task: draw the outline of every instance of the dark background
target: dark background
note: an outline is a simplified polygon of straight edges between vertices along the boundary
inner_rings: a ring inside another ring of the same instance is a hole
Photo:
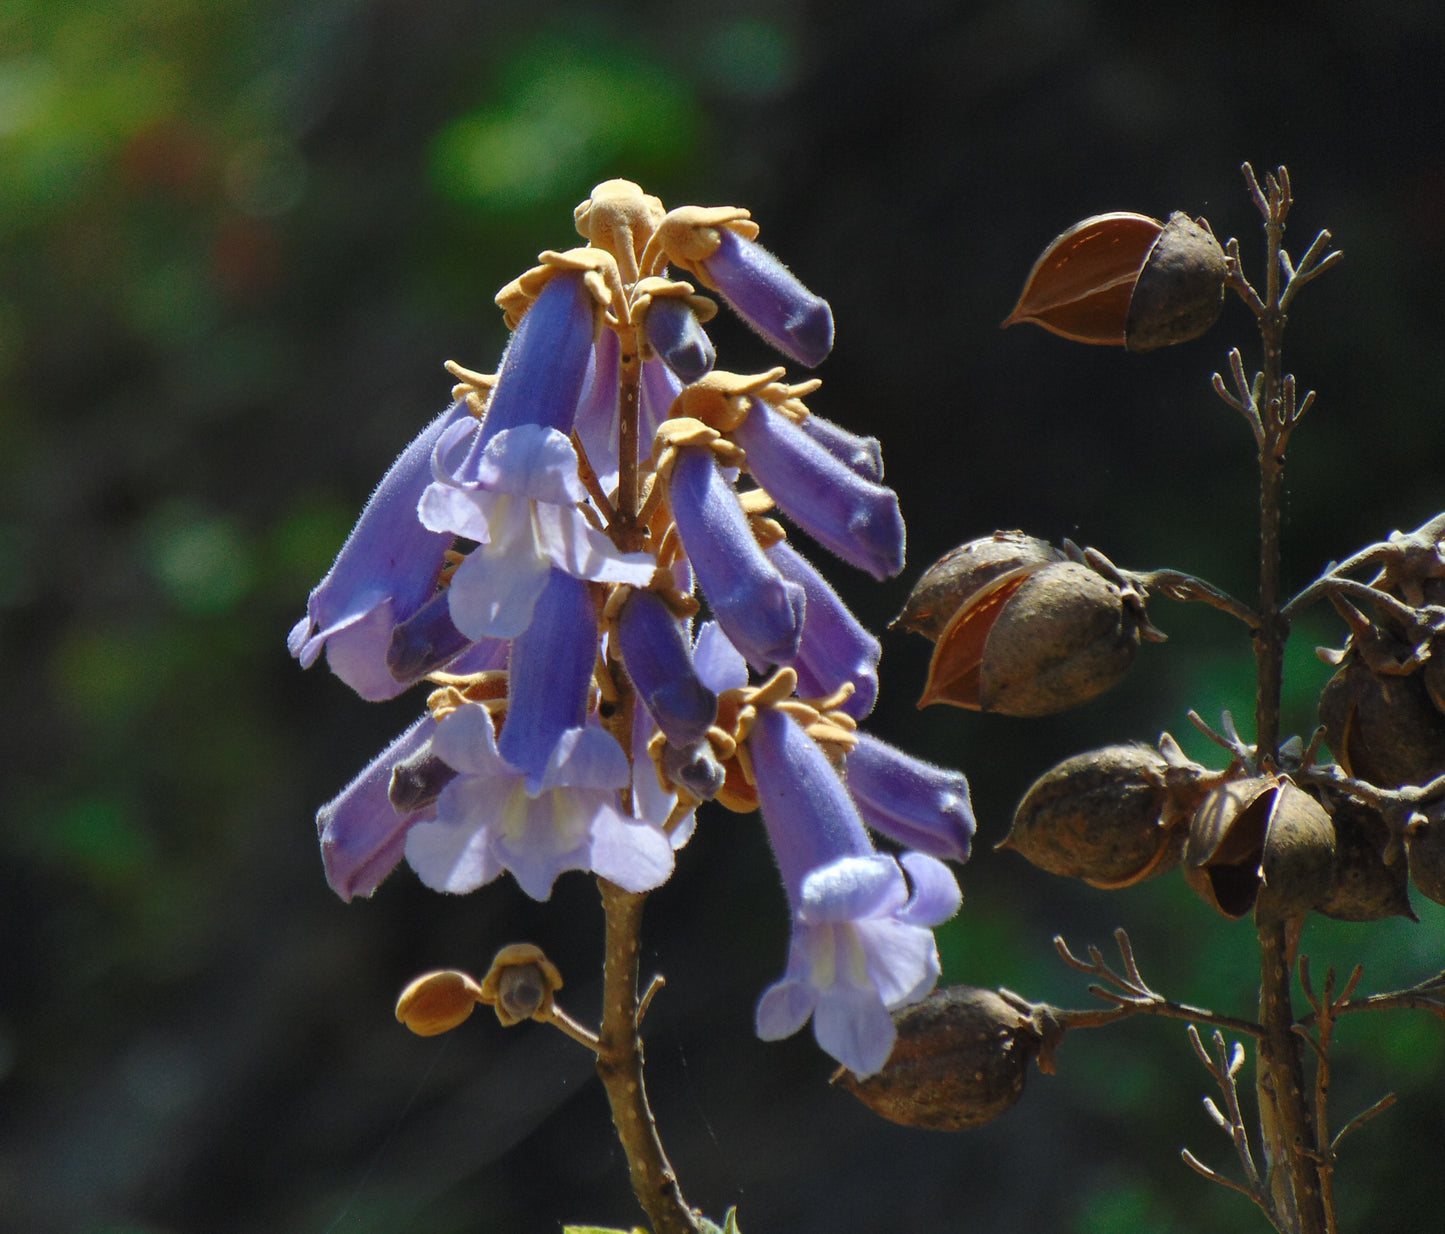
[[[140,1234],[551,1230],[564,1220],[630,1225],[638,1219],[600,1089],[575,1045],[530,1023],[506,1033],[487,1015],[445,1039],[415,1039],[391,1020],[394,995],[415,972],[449,964],[480,972],[504,942],[541,942],[566,973],[569,1009],[595,1016],[601,919],[589,881],[572,875],[540,906],[505,881],[466,898],[437,897],[402,869],[370,901],[344,905],[323,884],[313,811],[418,711],[419,698],[366,707],[321,668],[301,674],[283,640],[381,470],[449,394],[444,358],[490,370],[505,338],[491,296],[543,248],[573,245],[570,210],[603,177],[630,176],[669,203],[748,205],[767,243],[835,307],[838,342],[813,409],[882,440],[911,534],[909,570],[881,587],[836,563],[828,571],[875,629],[897,612],[916,573],[951,545],[1008,526],[1094,544],[1125,566],[1184,568],[1248,598],[1256,569],[1252,441],[1208,384],[1234,344],[1259,364],[1248,313],[1234,300],[1205,339],[1144,357],[1071,345],[1030,327],[998,331],[1040,249],[1074,220],[1109,209],[1200,214],[1241,243],[1258,280],[1262,237],[1237,168],[1290,166],[1298,200],[1287,239],[1296,255],[1327,225],[1347,260],[1297,302],[1285,361],[1320,397],[1292,448],[1285,532],[1286,586],[1444,505],[1445,156],[1440,125],[1445,16],[1437,2],[1160,5],[1095,1],[677,4],[428,0],[9,1],[0,8],[0,687],[8,715],[0,797],[0,1229]],[[718,813],[704,823],[648,911],[645,963],[669,978],[647,1019],[650,1082],[663,1134],[690,1200],[717,1217],[736,1203],[746,1234],[839,1230],[1176,1231],[1263,1228],[1256,1212],[1179,1163],[1182,1144],[1235,1177],[1229,1146],[1198,1104],[1210,1087],[1177,1022],[1141,1021],[1069,1038],[1058,1077],[1032,1076],[1022,1105],[988,1128],[945,1137],[886,1125],[826,1082],[831,1066],[807,1035],[773,1046],[752,1037],[752,1004],[783,964],[787,917],[757,820]],[[1063,883],[991,848],[1032,778],[1075,751],[1172,730],[1195,756],[1220,762],[1183,714],[1253,711],[1248,638],[1223,614],[1157,602],[1151,615],[1170,634],[1110,696],[1062,717],[1033,722],[914,707],[929,649],[919,638],[886,633],[877,733],[971,774],[981,829],[961,915],[939,933],[946,978],[1086,1006],[1085,982],[1052,956],[1057,931],[1079,949],[1126,925],[1147,975],[1174,998],[1250,1014],[1252,930],[1215,917],[1176,876],[1111,895]],[[1443,1034],[1424,1013],[1351,1017],[1338,1033],[1335,1125],[1391,1089],[1401,1103],[1347,1142],[1337,1181],[1345,1230],[1417,1231],[1438,1223]],[[1304,942],[1317,968],[1366,963],[1365,988],[1407,984],[1441,968],[1445,911],[1416,896],[1420,924],[1311,922]],[[1308,733],[1326,668],[1311,651],[1343,637],[1329,614],[1311,614],[1290,644],[1286,731]],[[764,368],[773,356],[723,313],[713,333],[726,368]]]

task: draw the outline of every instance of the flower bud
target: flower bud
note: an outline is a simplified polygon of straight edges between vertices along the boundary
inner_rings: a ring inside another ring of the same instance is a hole
[[[1389,861],[1389,828],[1377,810],[1343,799],[1331,812],[1335,833],[1335,850],[1330,885],[1314,909],[1323,915],[1342,920],[1360,922],[1378,920],[1397,915],[1415,919],[1409,900],[1407,886],[1409,873],[1404,853],[1397,846]]]
[[[1011,571],[1065,560],[1063,554],[1044,541],[1019,531],[996,531],[993,535],[968,542],[952,549],[926,570],[915,585],[902,611],[889,625],[918,633],[935,642],[956,612],[976,593],[990,582]]]
[[[1132,212],[1113,212],[1084,219],[1056,238],[1034,265],[1019,301],[1003,326],[1030,321],[1073,341],[1119,345],[1138,352],[1199,337],[1211,327],[1222,309],[1226,272],[1225,256],[1210,230],[1177,211],[1164,223]]]
[[[1445,718],[1431,701],[1423,675],[1375,675],[1364,661],[1351,655],[1326,685],[1320,697],[1319,714],[1334,758],[1349,775],[1381,787],[1425,784],[1445,772]]]
[[[419,1036],[433,1036],[449,1031],[462,1023],[469,1017],[477,1003],[484,1000],[482,989],[470,975],[456,970],[439,970],[422,975],[411,982],[399,997],[395,1011],[396,1019]]]
[[[937,990],[923,1000],[892,1013],[898,1036],[893,1051],[882,1070],[861,1081],[845,1070],[839,1082],[880,1116],[904,1125],[935,1130],[955,1130],[981,1125],[999,1117],[1022,1097],[1029,1063],[1038,1055],[1042,1038],[1027,1015],[991,991],[961,986]]]
[[[1018,806],[1011,829],[997,847],[1015,850],[1040,869],[1108,890],[1128,886],[1171,869],[1178,863],[1185,842],[1184,822],[1203,794],[1198,784],[1206,769],[1185,761],[1172,762],[1157,750],[1141,745],[1117,745],[1078,755],[1051,769],[1032,785]]]
[[[1210,792],[1192,818],[1183,863],[1185,879],[1204,900],[1228,918],[1240,918],[1253,907],[1259,920],[1271,920],[1300,915],[1321,901],[1330,886],[1334,857],[1334,827],[1322,805],[1286,778],[1269,776],[1229,782]]]
[[[1056,713],[1089,701],[1118,683],[1132,663],[1140,642],[1143,612],[1140,600],[1087,566],[1070,560],[1008,572],[982,588],[956,613],[937,640],[920,706],[938,702],[1014,716],[1038,716]]]

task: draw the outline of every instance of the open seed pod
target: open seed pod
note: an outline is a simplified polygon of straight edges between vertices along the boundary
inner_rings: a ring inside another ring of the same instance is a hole
[[[1063,554],[1044,541],[1019,531],[996,531],[993,535],[965,543],[951,550],[926,570],[915,585],[902,611],[890,625],[918,633],[935,642],[955,613],[984,586],[1003,575],[1019,569],[1065,560]]]
[[[1445,821],[1432,821],[1411,829],[1406,840],[1410,877],[1419,892],[1437,903],[1445,904]]]
[[[1405,853],[1396,845],[1390,860],[1386,861],[1390,837],[1388,825],[1378,811],[1348,800],[1341,800],[1330,814],[1335,830],[1335,850],[1329,886],[1315,909],[1323,915],[1342,920],[1360,922],[1378,920],[1397,915],[1416,920],[1408,895],[1408,869]]]
[[[1225,256],[1210,230],[1177,211],[1165,223],[1133,212],[1113,212],[1084,219],[1057,237],[1035,263],[1019,301],[1003,326],[1029,321],[1073,341],[1121,345],[1132,351],[1143,351],[1198,337],[1211,327],[1222,310],[1226,272]]]
[[[1031,786],[1017,808],[1011,829],[997,847],[1013,849],[1039,868],[1058,875],[1077,878],[1103,890],[1125,887],[1173,869],[1183,852],[1187,820],[1204,795],[1200,782],[1207,770],[1178,756],[1172,759],[1145,745],[1116,745],[1078,755],[1049,770]]]
[[[1038,1054],[1043,1040],[1028,1016],[992,991],[963,986],[938,989],[925,999],[892,1013],[898,1036],[892,1054],[881,1071],[861,1081],[849,1072],[841,1072],[838,1082],[881,1116],[899,1124],[935,1130],[957,1130],[989,1123],[1015,1104],[1023,1093],[1028,1065]]]
[[[1423,674],[1375,675],[1361,658],[1351,655],[1325,686],[1319,702],[1319,716],[1335,759],[1351,776],[1382,787],[1423,785],[1445,772],[1445,717],[1431,700]]]
[[[1143,614],[1139,599],[1086,565],[1065,561],[1024,567],[1005,573],[977,591],[949,622],[938,639],[919,707],[938,702],[1014,716],[1038,716],[1056,713],[1086,702],[1116,685],[1131,666],[1140,642]]]
[[[1324,806],[1284,777],[1268,776],[1230,782],[1210,792],[1193,816],[1184,852],[1183,871],[1187,882],[1207,902],[1225,916],[1238,919],[1254,908],[1258,920],[1276,920],[1305,913],[1320,901],[1330,885],[1334,851],[1334,828]]]

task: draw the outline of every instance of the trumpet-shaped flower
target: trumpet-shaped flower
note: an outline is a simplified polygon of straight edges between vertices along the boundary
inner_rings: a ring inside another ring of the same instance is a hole
[[[697,447],[680,448],[669,482],[669,494],[677,528],[697,578],[719,624],[735,647],[754,665],[789,664],[796,656],[804,622],[804,589],[782,577],[760,549],[731,484],[724,478],[711,451]]]
[[[756,399],[745,421],[733,431],[733,439],[747,451],[747,468],[789,518],[827,549],[880,580],[898,573],[904,564],[905,529],[895,492],[866,479],[786,417]]]
[[[778,1039],[796,1032],[811,1017],[819,1045],[860,1077],[875,1073],[886,1063],[897,1035],[888,1011],[926,997],[940,974],[938,955],[930,928],[952,916],[962,901],[954,877],[940,861],[919,853],[906,853],[900,863],[873,850],[856,807],[823,752],[788,715],[772,708],[760,711],[748,742],[764,820],[789,898],[793,921],[787,971],[760,999],[756,1013],[757,1031],[765,1039]]]
[[[861,731],[845,762],[845,782],[868,827],[906,846],[938,858],[967,861],[975,828],[968,783],[962,773],[931,765]]]
[[[432,597],[454,535],[442,529],[424,527],[416,518],[417,503],[431,479],[431,459],[446,431],[471,428],[476,422],[460,401],[433,419],[391,466],[374,492],[328,574],[308,596],[306,615],[289,631],[288,648],[304,668],[312,665],[324,649],[332,671],[367,700],[377,701],[395,697],[417,678],[393,675],[386,656],[395,627],[414,615]]]
[[[832,349],[834,334],[833,317],[828,303],[808,290],[771,252],[726,226],[718,228],[719,248],[698,267],[706,282],[720,293],[733,309],[773,346],[808,367],[817,367]]]
[[[717,697],[702,681],[693,665],[691,645],[684,622],[674,615],[656,593],[637,589],[626,599],[617,620],[617,636],[623,662],[646,709],[670,742],[681,747],[700,741],[717,717]]]

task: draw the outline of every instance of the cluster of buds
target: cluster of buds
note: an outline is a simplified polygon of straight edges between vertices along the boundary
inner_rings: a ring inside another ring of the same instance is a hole
[[[881,1068],[896,1039],[890,1011],[926,997],[940,974],[932,927],[954,914],[961,896],[945,861],[967,859],[974,826],[966,780],[858,731],[877,698],[880,646],[788,536],[776,513],[832,554],[882,580],[904,566],[904,527],[895,493],[884,485],[878,444],[812,414],[804,401],[821,383],[788,384],[782,367],[750,376],[720,371],[704,327],[718,306],[672,268],[718,296],[775,348],[804,366],[817,366],[832,348],[832,311],[756,241],[758,227],[741,208],[670,210],[629,181],[606,181],[574,213],[583,246],[549,253],[496,297],[513,335],[495,376],[452,365],[453,403],[426,427],[389,470],[288,641],[303,667],[320,657],[364,699],[390,699],[424,678],[433,685],[425,712],[317,815],[327,879],[342,898],[369,894],[402,859],[433,889],[469,893],[508,870],[526,894],[545,900],[561,872],[584,869],[638,894],[665,882],[702,801],[762,814],[790,901],[793,939],[786,972],[759,1000],[756,1027],[766,1039],[792,1034],[811,1018],[820,1045],[860,1076]],[[900,857],[875,849],[872,830],[907,848]]]

